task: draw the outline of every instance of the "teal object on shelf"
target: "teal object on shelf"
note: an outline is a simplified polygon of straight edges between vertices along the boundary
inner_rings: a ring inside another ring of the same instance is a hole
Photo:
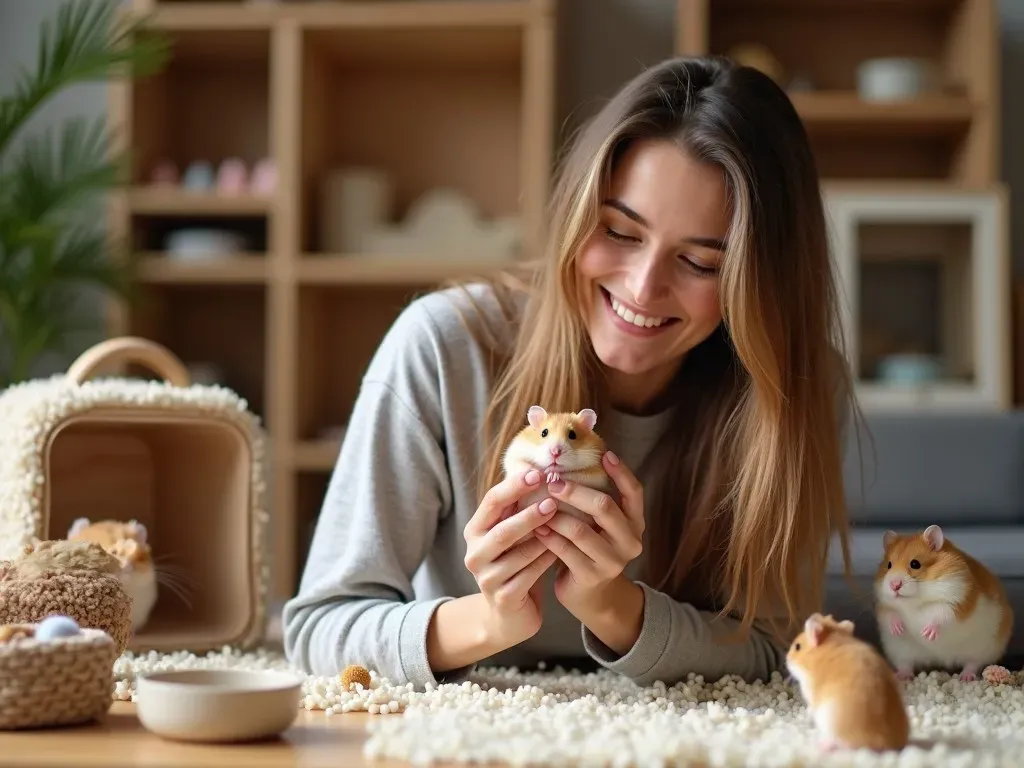
[[[890,384],[905,384],[916,385],[933,383],[939,380],[943,374],[943,366],[939,359],[933,356],[918,354],[897,354],[883,358],[878,367],[878,378],[883,382]]]

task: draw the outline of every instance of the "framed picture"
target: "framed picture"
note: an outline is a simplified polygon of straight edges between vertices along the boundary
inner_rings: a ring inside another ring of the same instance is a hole
[[[940,185],[890,185],[882,184],[825,184],[824,195],[832,245],[839,272],[845,338],[861,404],[867,409],[1004,409],[1012,407],[1011,282],[1012,278],[1007,231],[1007,191],[1003,185],[979,190]]]

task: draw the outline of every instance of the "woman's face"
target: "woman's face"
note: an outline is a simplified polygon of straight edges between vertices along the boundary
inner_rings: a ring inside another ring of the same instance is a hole
[[[576,266],[586,302],[587,327],[597,356],[612,372],[612,388],[628,389],[630,394],[618,393],[619,398],[644,400],[659,390],[674,374],[687,352],[708,337],[721,321],[719,302],[719,271],[729,222],[725,181],[719,169],[699,163],[668,141],[643,141],[631,146],[615,170],[608,199],[603,200],[597,229],[586,242]]]

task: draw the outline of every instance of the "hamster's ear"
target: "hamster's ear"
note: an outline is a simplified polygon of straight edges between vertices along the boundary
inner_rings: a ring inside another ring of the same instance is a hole
[[[883,535],[883,547],[887,550],[898,537],[898,534],[894,531],[890,530],[886,530]]]
[[[527,413],[529,424],[536,428],[540,426],[547,417],[547,414],[544,408],[538,405],[534,405],[529,408]]]
[[[596,412],[592,409],[587,408],[579,411],[576,415],[582,425],[589,430],[593,430],[596,424],[597,417]]]
[[[922,535],[923,539],[926,541],[933,551],[938,551],[942,548],[944,541],[944,535],[942,529],[937,525],[932,525],[925,529]]]
[[[69,529],[67,536],[70,537],[76,535],[90,525],[90,520],[85,517],[76,518]]]
[[[820,614],[816,613],[806,619],[805,624],[805,631],[807,638],[809,647],[815,647],[819,645],[825,630],[824,623]]]
[[[131,524],[135,538],[140,545],[147,545],[148,531],[145,525],[132,519]]]

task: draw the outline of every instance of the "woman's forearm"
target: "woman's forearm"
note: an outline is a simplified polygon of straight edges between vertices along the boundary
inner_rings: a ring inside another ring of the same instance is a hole
[[[609,584],[604,590],[585,604],[572,606],[568,608],[585,627],[610,650],[619,655],[625,655],[635,644],[640,634],[643,624],[645,596],[642,588],[631,579],[621,576]]]
[[[427,655],[432,670],[441,673],[469,666],[516,644],[521,640],[506,638],[491,617],[493,613],[483,594],[478,593],[453,599],[440,604],[432,616],[427,632]]]

